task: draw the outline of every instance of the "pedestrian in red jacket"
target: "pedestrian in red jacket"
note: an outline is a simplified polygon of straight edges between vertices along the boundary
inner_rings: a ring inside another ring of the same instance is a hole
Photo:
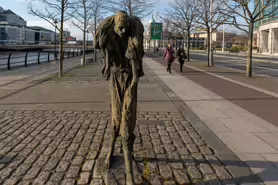
[[[167,62],[167,70],[170,74],[171,72],[171,65],[175,58],[174,55],[174,51],[171,45],[169,43],[164,53],[163,61],[164,60],[168,61]]]

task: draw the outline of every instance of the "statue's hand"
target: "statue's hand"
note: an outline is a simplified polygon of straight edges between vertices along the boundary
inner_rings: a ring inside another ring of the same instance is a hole
[[[99,43],[100,47],[104,46],[106,42],[107,38],[107,35],[103,32],[102,32],[99,38]]]

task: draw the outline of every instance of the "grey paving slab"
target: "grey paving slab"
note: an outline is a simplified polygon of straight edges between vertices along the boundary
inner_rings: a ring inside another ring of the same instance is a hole
[[[0,102],[3,103],[41,103],[62,102],[60,103],[67,102],[84,102],[103,101],[107,101],[109,98],[108,94],[109,92],[108,87],[106,83],[102,84],[98,83],[84,83],[68,84],[52,83],[46,84],[41,84],[20,93],[10,96]],[[25,97],[24,99],[21,97]]]
[[[170,102],[158,102],[152,101],[154,102],[138,102],[138,110],[141,111],[151,111],[168,112],[178,112],[177,108]]]
[[[98,111],[109,111],[110,109],[110,107],[108,103],[85,103],[87,102],[81,103],[62,103],[56,102],[58,103],[45,103],[25,104],[9,104],[11,103],[5,104],[0,104],[0,110],[51,110],[66,111],[72,111],[74,106],[74,110],[85,111],[89,111],[93,110]]]
[[[169,100],[169,98],[165,92],[161,90],[161,89],[158,84],[151,84],[149,83],[147,84],[143,82],[144,83],[139,84],[138,93],[138,101],[143,102],[141,101],[152,102],[158,102],[165,101]]]

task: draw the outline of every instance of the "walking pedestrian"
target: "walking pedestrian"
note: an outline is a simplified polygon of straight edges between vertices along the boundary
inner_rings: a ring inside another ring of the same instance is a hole
[[[167,62],[167,70],[170,74],[171,72],[171,65],[175,58],[174,56],[174,52],[173,48],[169,43],[164,53],[163,61],[164,60],[168,61]]]
[[[185,51],[182,45],[181,44],[177,52],[178,58],[180,65],[180,72],[183,72],[183,67],[185,59],[187,58],[185,54]]]

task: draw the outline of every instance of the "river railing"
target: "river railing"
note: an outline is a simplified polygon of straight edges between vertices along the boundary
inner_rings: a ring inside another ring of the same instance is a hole
[[[60,57],[60,52],[58,51],[43,51],[35,52],[31,51],[33,52],[19,52],[21,53],[14,52],[10,52],[5,55],[7,56],[1,56],[0,54],[0,67],[1,69],[6,68],[10,70],[15,67],[18,67],[23,66],[28,67],[29,65],[40,64],[46,62],[50,62],[55,60],[55,57],[58,61]],[[69,49],[63,51],[63,55],[64,59],[67,58],[71,58],[75,57],[82,56],[84,50],[80,49]],[[88,50],[85,50],[85,54],[91,54],[95,51],[92,49]]]

